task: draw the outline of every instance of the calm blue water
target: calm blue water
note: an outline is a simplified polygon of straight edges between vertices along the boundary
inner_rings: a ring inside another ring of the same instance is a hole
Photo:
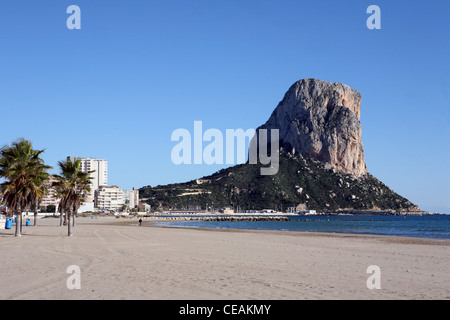
[[[373,215],[367,216],[288,216],[293,221],[186,221],[160,222],[156,225],[167,226],[189,227],[204,228],[224,228],[291,231],[339,233],[383,235],[441,239],[450,239],[450,215],[407,216],[391,216]],[[304,221],[306,219],[311,221]]]

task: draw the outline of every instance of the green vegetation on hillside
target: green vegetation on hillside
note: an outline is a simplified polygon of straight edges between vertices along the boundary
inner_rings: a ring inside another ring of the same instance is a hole
[[[225,207],[235,208],[239,206],[240,210],[249,210],[272,209],[286,211],[288,207],[297,207],[322,211],[345,209],[352,210],[393,210],[397,211],[418,210],[411,202],[397,194],[369,173],[359,178],[330,169],[326,169],[322,163],[281,151],[279,170],[277,174],[272,176],[265,176],[260,174],[260,165],[243,164],[221,170],[209,176],[187,182],[153,187],[144,187],[140,189],[140,197],[153,206],[152,210],[185,209],[219,209]]]

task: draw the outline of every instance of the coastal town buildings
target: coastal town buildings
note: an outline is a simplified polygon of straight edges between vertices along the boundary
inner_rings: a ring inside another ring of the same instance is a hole
[[[122,189],[117,186],[108,186],[108,164],[107,160],[90,158],[84,158],[70,156],[66,159],[72,161],[81,160],[81,170],[84,172],[95,171],[90,173],[91,181],[91,191],[84,194],[84,199],[77,213],[92,212],[116,212],[132,210],[132,209],[146,211],[150,210],[146,207],[142,208],[139,201],[139,190],[133,188],[129,190]],[[49,180],[46,182],[47,186],[45,194],[41,200],[40,207],[44,209],[51,205],[58,206],[60,200],[56,193],[56,189],[51,185],[58,180],[50,176]]]
[[[66,158],[72,161],[81,160],[81,170],[84,172],[94,171],[90,173],[91,181],[91,188],[90,192],[86,193],[84,201],[86,203],[94,203],[95,199],[95,193],[99,188],[101,186],[108,186],[108,162],[102,159],[86,158],[76,157],[70,156]]]
[[[50,205],[54,205],[56,207],[59,203],[60,199],[57,197],[56,190],[52,185],[54,185],[52,184],[58,181],[51,176],[50,176],[48,180],[46,182],[46,189],[44,194],[42,198],[41,197],[40,207],[46,207]]]
[[[117,212],[121,210],[124,203],[124,191],[117,186],[100,186],[95,193],[95,206],[98,210],[103,211],[112,211]]]

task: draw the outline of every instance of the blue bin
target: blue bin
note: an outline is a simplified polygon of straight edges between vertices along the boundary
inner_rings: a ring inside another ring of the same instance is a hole
[[[30,225],[30,220],[29,217],[26,221],[26,226],[30,226],[31,224]]]
[[[12,218],[7,218],[6,221],[5,225],[5,229],[11,229],[12,224],[11,219]]]
[[[15,217],[12,221],[12,223],[16,223],[16,219]]]

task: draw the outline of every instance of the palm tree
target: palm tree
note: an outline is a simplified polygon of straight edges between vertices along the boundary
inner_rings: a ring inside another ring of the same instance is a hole
[[[28,210],[32,204],[43,195],[43,183],[49,175],[46,170],[52,167],[45,165],[40,156],[45,150],[34,150],[30,141],[21,138],[8,146],[3,147],[0,151],[0,177],[7,180],[0,184],[0,191],[3,195],[3,199],[9,209],[9,215],[17,215],[15,235],[20,237],[22,233],[21,231],[22,223],[22,212]]]
[[[72,236],[72,223],[71,219],[74,219],[83,199],[83,193],[90,191],[90,173],[93,173],[94,171],[85,172],[81,171],[81,160],[72,161],[68,159],[62,163],[62,161],[58,162],[59,168],[60,166],[61,175],[55,175],[55,178],[58,180],[57,185],[60,190],[61,197],[60,204],[60,212],[64,212],[67,218],[68,232],[68,236]]]
[[[33,184],[37,187],[32,190],[32,191],[29,196],[30,200],[30,205],[34,205],[34,224],[36,227],[37,221],[37,212],[42,199],[47,190],[47,183],[49,178],[49,174],[44,170],[41,170],[33,179]],[[49,166],[48,169],[50,168]]]
[[[65,194],[65,180],[64,178],[57,175],[53,175],[53,178],[57,181],[53,182],[52,187],[54,187],[55,191],[55,196],[61,201],[63,198]],[[60,202],[57,206],[57,211],[59,212],[60,216],[60,226],[62,226],[63,224],[63,217],[64,219],[64,225],[67,225],[66,224],[66,218],[65,214],[63,210],[63,207]]]

